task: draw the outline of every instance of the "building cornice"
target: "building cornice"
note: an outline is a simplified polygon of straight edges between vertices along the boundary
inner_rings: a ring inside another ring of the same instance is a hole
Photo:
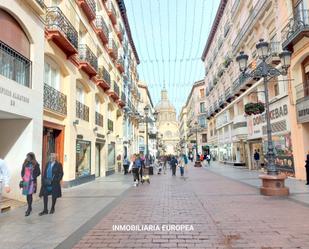
[[[135,58],[137,62],[137,64],[140,64],[140,62],[136,49],[132,36],[130,27],[126,11],[126,9],[125,5],[124,0],[117,0],[117,3],[120,10],[121,14],[125,27],[127,33],[128,39],[133,51]]]
[[[206,57],[211,45],[217,30],[219,24],[226,6],[228,0],[221,0],[219,6],[210,32],[202,55],[201,60],[204,61]]]

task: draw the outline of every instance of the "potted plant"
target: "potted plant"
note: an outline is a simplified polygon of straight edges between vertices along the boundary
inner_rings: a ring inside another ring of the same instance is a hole
[[[265,111],[265,107],[264,103],[260,102],[256,103],[247,103],[245,106],[245,111],[246,115],[256,115],[261,114]]]
[[[226,56],[224,60],[223,64],[225,68],[228,68],[229,66],[232,61],[232,59],[228,56]]]

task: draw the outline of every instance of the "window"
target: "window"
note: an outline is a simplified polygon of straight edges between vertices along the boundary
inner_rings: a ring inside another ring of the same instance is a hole
[[[45,83],[57,90],[59,90],[59,71],[57,67],[55,62],[45,62],[44,69],[44,83]]]
[[[76,89],[76,100],[83,104],[84,104],[84,92],[82,87],[80,86],[79,85]]]
[[[200,98],[204,98],[205,96],[205,89],[203,88],[204,89],[200,89]]]
[[[205,102],[201,102],[203,103],[200,103],[200,113],[204,113],[205,111]]]
[[[279,87],[277,81],[274,85],[274,96],[278,96],[279,94]]]
[[[203,143],[207,143],[207,134],[202,134],[202,141]]]
[[[204,116],[200,116],[198,122],[199,122],[199,126],[204,127],[206,127],[206,117]]]
[[[100,102],[98,96],[96,96],[95,101],[95,110],[96,112],[100,113]]]

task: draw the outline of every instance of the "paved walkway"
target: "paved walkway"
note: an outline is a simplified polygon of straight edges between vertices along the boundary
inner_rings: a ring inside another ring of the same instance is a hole
[[[36,201],[33,206],[32,214],[28,217],[24,217],[26,207],[17,208],[4,214],[0,214],[0,249],[50,249],[54,248],[80,227],[91,223],[93,216],[103,212],[102,210],[108,211],[112,202],[114,206],[116,201],[121,195],[125,195],[125,191],[131,186],[131,176],[125,176],[116,174],[105,178],[100,178],[93,182],[85,184],[72,188],[63,190],[63,197],[57,200],[56,209],[55,214],[39,217],[38,213],[42,211],[43,205],[42,201]]]
[[[258,177],[263,173],[256,171],[251,171],[247,169],[235,166],[235,167],[216,162],[212,162],[210,166],[205,167],[203,168],[213,172],[234,180],[247,184],[251,186],[259,188],[261,185],[261,181]],[[293,178],[289,178],[285,181],[285,185],[290,188],[290,194],[289,198],[293,199],[293,200],[308,204],[309,206],[309,186],[305,185],[306,181],[297,180]]]
[[[173,177],[169,175],[153,176],[150,183],[136,188],[132,187],[110,212],[96,216],[97,224],[90,229],[82,227],[56,248],[71,248],[75,244],[74,249],[101,248],[230,248],[252,248],[267,249],[284,248],[288,249],[297,248],[309,248],[309,224],[306,219],[309,215],[309,206],[289,198],[276,198],[260,196],[258,188],[239,182],[241,178],[236,175],[238,171],[227,171],[229,175],[234,172],[234,180],[221,175],[224,170],[218,166],[210,169],[190,167],[189,179],[183,180],[179,176]],[[145,225],[152,226],[158,225],[160,231],[113,231],[113,225],[140,225],[139,229],[146,229]],[[182,231],[167,231],[163,231],[165,225],[178,224],[193,226],[194,230]],[[245,181],[255,177],[256,172],[243,172]]]

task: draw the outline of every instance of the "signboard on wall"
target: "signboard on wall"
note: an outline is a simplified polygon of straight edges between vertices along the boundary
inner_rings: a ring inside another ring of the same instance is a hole
[[[271,104],[270,105],[270,116],[273,134],[275,134],[286,131],[290,131],[290,127],[289,122],[287,118],[288,112],[288,98],[287,96]],[[248,116],[247,118],[248,134],[248,139],[254,139],[261,138],[265,135],[266,135],[265,131],[266,127],[266,113],[264,112],[263,114],[257,115]]]
[[[298,123],[302,123],[309,122],[309,99],[305,100],[304,100],[296,105],[297,115],[297,119]]]

